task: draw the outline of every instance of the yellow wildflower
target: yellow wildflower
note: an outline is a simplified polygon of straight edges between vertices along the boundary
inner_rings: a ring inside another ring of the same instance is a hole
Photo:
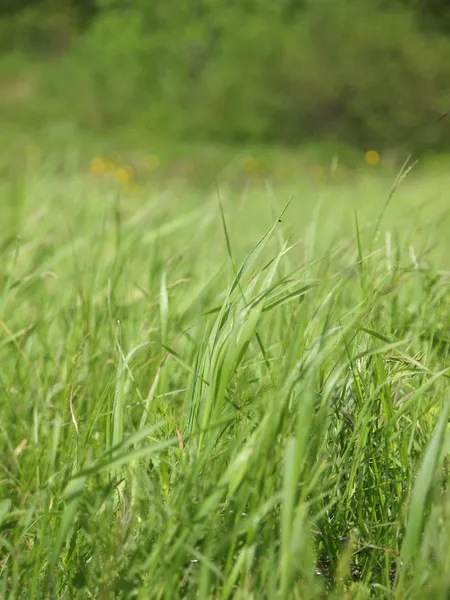
[[[111,165],[101,157],[95,157],[90,161],[89,170],[93,175],[99,175],[107,173],[110,169]]]
[[[116,169],[114,173],[115,178],[118,183],[123,184],[127,184],[132,180],[133,176],[133,170],[131,167],[124,165],[126,166],[121,166]]]
[[[379,164],[380,160],[380,155],[377,151],[373,150],[370,150],[365,153],[365,160],[366,164],[373,166]]]

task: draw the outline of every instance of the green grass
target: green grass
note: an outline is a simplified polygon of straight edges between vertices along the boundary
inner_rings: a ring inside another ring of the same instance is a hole
[[[380,170],[356,172],[345,180],[314,184],[301,171],[272,186],[261,180],[243,182],[222,171],[218,190],[170,178],[149,176],[131,193],[122,192],[112,181],[91,177],[76,151],[41,155],[39,164],[5,161],[0,189],[1,246],[0,251],[0,598],[151,598],[280,599],[447,598],[450,590],[450,498],[447,486],[450,299],[447,260],[450,244],[446,227],[448,174],[413,170],[386,203],[394,179]]]

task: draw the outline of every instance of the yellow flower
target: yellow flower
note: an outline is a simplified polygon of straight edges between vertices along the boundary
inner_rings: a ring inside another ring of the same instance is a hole
[[[93,175],[99,175],[107,173],[110,170],[111,166],[109,163],[100,157],[95,157],[90,161],[89,170]]]
[[[373,150],[370,150],[365,153],[365,160],[366,164],[373,166],[379,164],[380,160],[380,155],[377,151]]]
[[[117,182],[121,184],[126,184],[130,182],[132,180],[133,176],[133,170],[131,167],[127,166],[119,166],[115,171],[114,175]]]

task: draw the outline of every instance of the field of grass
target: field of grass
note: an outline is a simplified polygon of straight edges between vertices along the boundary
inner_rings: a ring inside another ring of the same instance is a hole
[[[155,164],[134,184],[132,171],[114,168],[66,148],[40,154],[31,148],[25,161],[3,158],[0,189],[0,599],[114,598],[285,599],[448,598],[450,591],[450,497],[448,488],[450,303],[447,226],[449,174],[414,168],[390,195],[395,178],[389,171],[363,169],[339,178],[320,169],[313,178],[296,166],[271,184],[248,159],[245,177],[237,177],[232,163],[220,173],[218,189],[166,171],[157,177]]]

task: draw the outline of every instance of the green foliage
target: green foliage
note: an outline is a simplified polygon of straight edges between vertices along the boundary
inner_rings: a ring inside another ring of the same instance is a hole
[[[89,161],[76,145],[47,152],[28,149],[25,157],[0,154],[4,183],[0,189],[0,217],[3,239],[0,249],[0,446],[2,473],[0,480],[0,595],[7,600],[49,597],[104,598],[271,598],[319,600],[353,598],[447,598],[450,587],[448,564],[450,538],[448,467],[449,296],[447,262],[449,243],[445,231],[448,207],[437,199],[449,180],[448,174],[411,173],[395,191],[395,202],[385,203],[391,179],[359,171],[350,182],[314,186],[298,173],[286,185],[233,187],[225,178],[220,205],[199,190],[164,176],[164,185],[140,173],[135,155],[135,189],[110,177],[124,165]],[[286,198],[298,189],[303,192],[287,206]]]
[[[62,3],[50,0],[33,4],[1,21],[0,51],[15,50],[38,56],[41,52],[59,56],[58,60],[43,63],[32,100],[22,107],[34,120],[69,119],[84,127],[103,129],[132,122],[152,132],[192,139],[199,138],[229,142],[255,141],[297,144],[309,139],[348,143],[361,147],[396,147],[410,150],[441,149],[449,146],[450,135],[446,122],[437,121],[440,112],[448,109],[450,93],[450,42],[445,30],[448,10],[436,2],[368,0],[282,0],[250,0],[227,3],[217,0],[147,2],[134,0],[124,3],[105,0],[93,6],[88,2],[79,7],[66,0]]]
[[[440,34],[423,31],[410,10],[401,6],[385,8],[374,2],[355,0],[323,0],[319,2],[269,2],[262,0],[226,4],[219,1],[151,3],[136,0],[124,6],[105,3],[85,34],[66,57],[45,75],[46,94],[53,99],[59,98],[56,116],[69,114],[84,126],[104,127],[134,122],[154,132],[163,132],[188,139],[203,138],[227,141],[270,141],[296,144],[309,138],[346,141],[361,147],[403,147],[420,150],[448,145],[450,137],[445,123],[438,122],[437,116],[447,105],[450,94],[450,41]]]
[[[48,55],[52,56],[60,54],[68,49],[72,40],[79,32],[77,25],[77,16],[75,11],[68,0],[47,0],[43,2],[27,4],[22,10],[15,10],[0,19],[0,53],[15,51],[25,52],[31,55]]]

